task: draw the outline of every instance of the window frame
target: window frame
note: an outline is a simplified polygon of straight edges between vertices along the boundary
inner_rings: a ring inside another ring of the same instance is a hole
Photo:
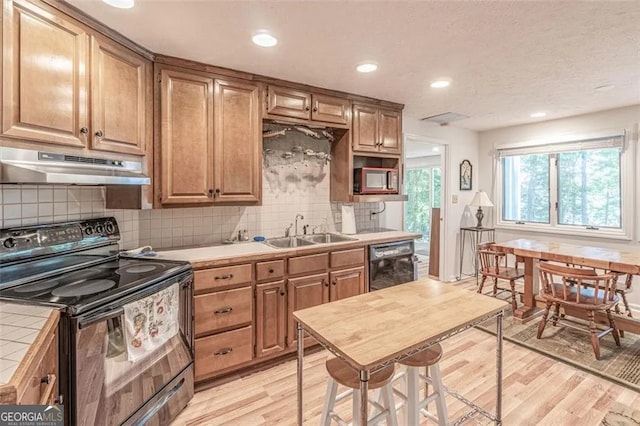
[[[496,229],[515,230],[542,233],[549,233],[574,236],[584,236],[593,238],[622,240],[629,241],[633,240],[634,225],[635,189],[635,157],[634,152],[627,140],[626,135],[610,135],[604,136],[558,141],[544,144],[552,151],[555,144],[573,142],[585,142],[588,151],[588,140],[609,137],[622,137],[622,145],[620,149],[621,228],[608,228],[588,229],[583,225],[558,224],[558,211],[555,207],[558,200],[558,185],[557,152],[546,152],[549,156],[549,223],[519,223],[503,220],[503,171],[500,150],[518,149],[522,155],[527,155],[528,148],[532,149],[529,154],[540,153],[541,143],[518,144],[504,145],[497,148],[495,163],[496,176],[494,190],[496,201]]]

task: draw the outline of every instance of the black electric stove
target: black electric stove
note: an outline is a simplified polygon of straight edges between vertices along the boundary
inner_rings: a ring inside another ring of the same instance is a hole
[[[169,277],[190,270],[190,264],[183,262],[124,257],[119,255],[117,242],[119,235],[117,224],[113,217],[61,224],[38,226],[32,228],[4,229],[0,231],[0,298],[61,307],[73,316],[103,305]]]

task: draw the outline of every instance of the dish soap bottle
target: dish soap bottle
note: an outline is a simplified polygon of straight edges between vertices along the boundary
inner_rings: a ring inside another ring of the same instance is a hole
[[[247,231],[246,228],[243,232],[243,235],[242,240],[245,241],[249,241],[248,229]]]

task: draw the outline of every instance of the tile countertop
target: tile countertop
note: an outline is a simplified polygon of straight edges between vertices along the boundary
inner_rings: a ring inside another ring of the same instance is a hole
[[[407,240],[421,238],[421,234],[399,231],[388,231],[349,235],[345,235],[356,240],[351,241],[317,244],[292,248],[274,248],[260,242],[248,242],[225,245],[217,245],[204,247],[163,250],[159,251],[154,258],[187,261],[195,267],[208,267],[237,261],[237,257],[267,258],[278,256],[305,254],[312,251],[325,250],[329,248],[336,249],[342,249],[360,247],[380,243]]]
[[[0,301],[0,385],[8,384],[21,361],[47,321],[54,309],[50,307],[34,306],[12,303]]]

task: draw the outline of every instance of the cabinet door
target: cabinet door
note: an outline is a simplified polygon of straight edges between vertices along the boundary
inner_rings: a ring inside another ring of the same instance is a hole
[[[313,104],[311,118],[311,119],[317,121],[347,125],[349,120],[350,106],[350,101],[347,99],[340,98],[323,95],[312,95]]]
[[[3,91],[2,98],[3,104],[2,135],[64,145],[82,147],[86,145],[88,126],[88,58],[87,35],[83,29],[70,20],[65,20],[24,0],[4,1],[3,32]]]
[[[378,152],[378,137],[377,114],[377,109],[369,106],[354,104],[353,109],[353,151]]]
[[[331,272],[330,276],[331,282],[330,301],[338,300],[364,293],[365,290],[364,267],[360,267],[336,272]]]
[[[284,281],[280,281],[272,283],[262,284],[256,286],[256,357],[263,357],[283,351],[285,349],[286,319],[286,291]]]
[[[287,283],[288,297],[288,319],[287,346],[292,347],[297,341],[297,329],[293,314],[294,311],[322,304],[329,301],[329,278],[327,274],[318,274],[318,275],[289,279]]]
[[[232,202],[255,203],[260,201],[261,187],[262,152],[261,141],[261,120],[259,108],[259,86],[250,83],[216,80],[214,96],[215,102],[214,112],[215,116],[214,156],[215,190],[215,202]]]
[[[311,94],[292,89],[273,86],[269,86],[267,94],[267,114],[304,119],[311,119]]]
[[[161,166],[161,204],[175,204],[212,203],[213,196],[213,79],[207,77],[169,69],[161,69],[161,107],[160,144]]]
[[[397,154],[401,154],[401,137],[401,111],[383,110],[379,110],[378,123],[379,128],[378,132],[379,136],[380,152]]]
[[[92,123],[91,148],[100,150],[131,154],[144,155],[146,145],[152,134],[150,119],[147,114],[152,110],[151,98],[152,70],[151,62],[125,48],[103,38],[93,36],[91,44],[92,73],[91,78],[91,105]]]

